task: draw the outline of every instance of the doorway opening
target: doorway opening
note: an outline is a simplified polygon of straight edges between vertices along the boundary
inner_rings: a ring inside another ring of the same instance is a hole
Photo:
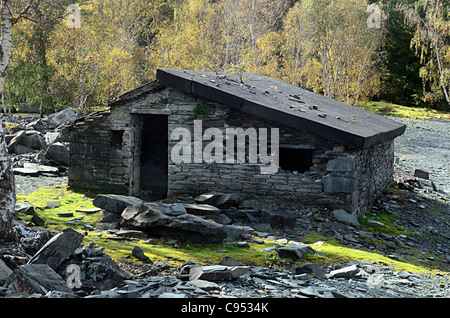
[[[145,199],[153,201],[163,199],[167,197],[168,185],[168,116],[164,115],[142,115],[143,124],[141,149],[140,158],[140,191],[139,196]]]

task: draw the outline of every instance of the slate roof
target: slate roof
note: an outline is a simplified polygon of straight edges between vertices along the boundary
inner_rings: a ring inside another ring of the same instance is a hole
[[[407,126],[382,116],[320,95],[281,81],[250,73],[243,73],[244,83],[241,83],[239,76],[235,74],[218,74],[210,72],[205,72],[160,68],[157,72],[157,81],[162,84],[182,91],[200,96],[206,99],[232,107],[240,111],[290,127],[300,130],[311,132],[322,137],[350,146],[361,149],[365,149],[392,139],[403,134]]]

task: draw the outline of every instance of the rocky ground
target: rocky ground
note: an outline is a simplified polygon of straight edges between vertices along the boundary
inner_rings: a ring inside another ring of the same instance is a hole
[[[392,226],[403,231],[401,235],[381,232],[373,233],[331,217],[319,211],[306,208],[299,213],[295,229],[282,232],[260,231],[251,239],[257,241],[262,237],[270,237],[278,243],[269,248],[269,252],[282,250],[288,243],[303,248],[303,243],[320,245],[322,241],[306,243],[302,235],[313,232],[338,241],[347,247],[377,252],[392,259],[407,261],[412,260],[419,261],[424,267],[439,268],[441,273],[433,274],[401,272],[386,264],[366,261],[353,261],[328,265],[309,264],[292,266],[283,270],[271,268],[256,267],[238,263],[225,257],[223,263],[200,266],[194,263],[188,263],[180,267],[174,267],[165,262],[143,264],[125,260],[118,265],[128,273],[121,276],[121,285],[73,292],[64,290],[54,291],[31,290],[25,293],[19,286],[12,284],[0,284],[0,298],[30,297],[35,298],[210,298],[377,298],[450,298],[450,197],[447,192],[450,188],[448,157],[450,146],[448,138],[449,122],[425,121],[408,121],[408,131],[396,141],[397,168],[396,175],[397,185],[387,190],[371,209],[370,214],[374,219],[385,215],[393,216]],[[80,265],[86,266],[86,275],[91,275],[93,285],[102,278],[99,273],[106,268],[104,261],[107,256],[100,247],[88,246],[76,252]],[[67,183],[67,179],[64,174],[57,176],[39,176],[16,175],[17,192],[22,194],[31,193],[35,188]],[[9,260],[27,256],[6,257],[8,251],[14,250],[14,246],[3,245],[0,259]],[[429,173],[428,179],[413,177],[417,168]],[[370,226],[385,226],[377,221],[371,221]],[[68,274],[60,273],[65,279]],[[227,251],[217,251],[225,255]]]

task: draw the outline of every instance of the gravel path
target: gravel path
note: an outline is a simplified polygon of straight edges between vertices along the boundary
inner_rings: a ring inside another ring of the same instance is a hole
[[[414,175],[414,169],[420,169],[429,172],[431,180],[442,190],[450,195],[450,121],[414,120],[391,118],[407,125],[405,134],[395,139],[396,157],[398,158],[397,165],[404,170]]]

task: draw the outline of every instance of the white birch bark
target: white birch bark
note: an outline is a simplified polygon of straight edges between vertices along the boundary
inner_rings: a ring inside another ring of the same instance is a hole
[[[10,159],[6,145],[4,131],[1,125],[1,118],[0,120],[0,238],[9,241],[14,239],[12,223],[16,197],[15,194],[15,185],[11,159]],[[1,0],[1,11],[0,15],[1,19],[1,31],[0,54],[0,90],[2,89],[9,61],[12,38],[12,32],[13,20],[8,8],[6,1]]]

